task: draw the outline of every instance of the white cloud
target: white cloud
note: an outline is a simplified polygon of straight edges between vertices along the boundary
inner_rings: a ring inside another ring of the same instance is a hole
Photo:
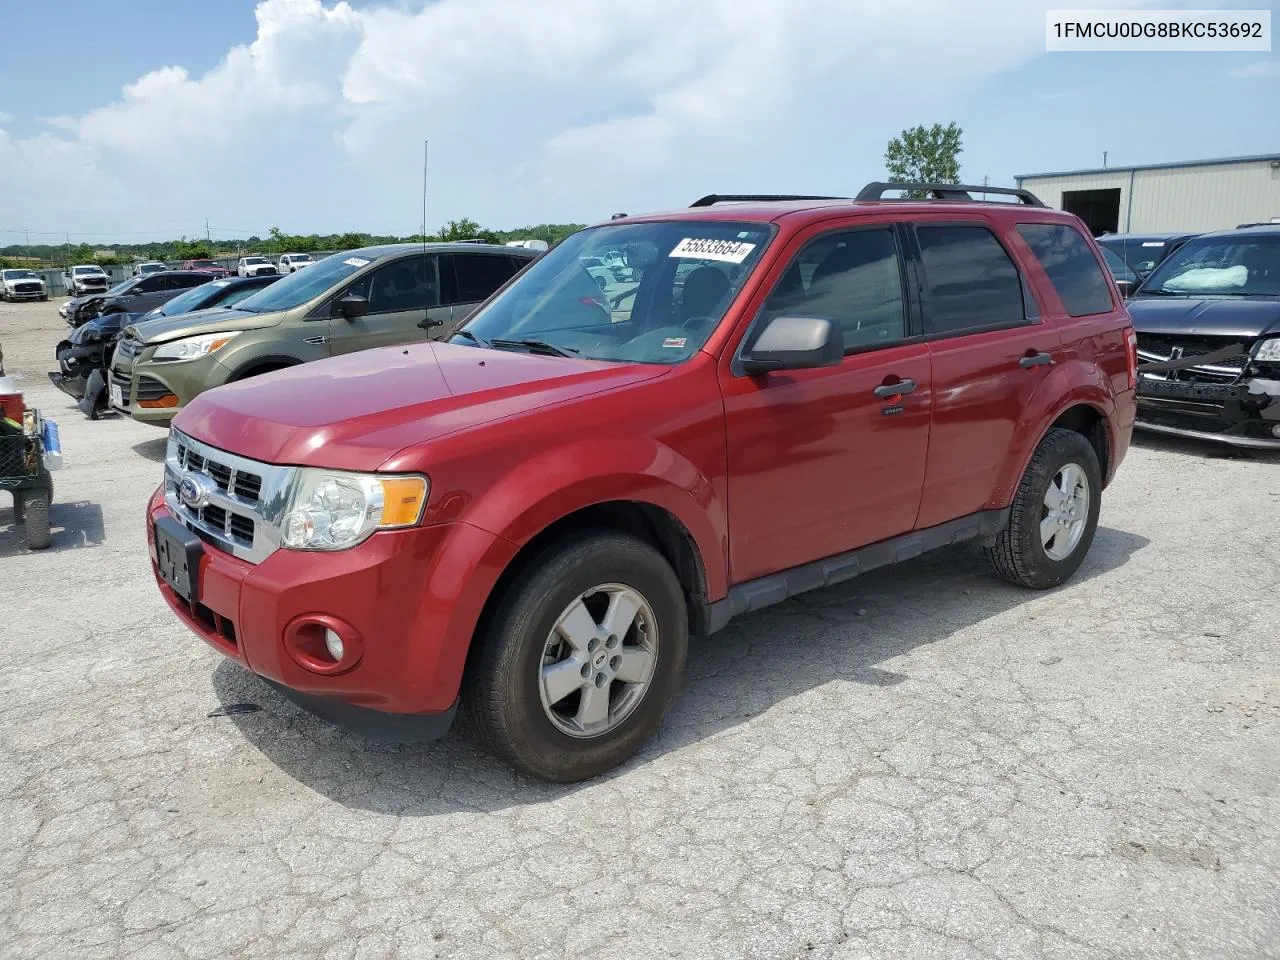
[[[1280,60],[1273,59],[1258,61],[1229,70],[1228,75],[1235,78],[1249,79],[1270,78],[1280,78]]]
[[[440,0],[417,10],[304,0],[265,0],[257,7],[258,34],[200,77],[175,64],[157,69],[123,88],[118,98],[77,117],[49,120],[53,131],[17,140],[0,131],[0,182],[7,183],[6,213],[44,229],[97,231],[193,228],[207,218],[221,229],[412,231],[420,221],[421,140],[431,139],[430,222],[466,216],[501,227],[546,220],[601,219],[616,211],[669,207],[714,190],[845,191],[877,175],[886,137],[912,122],[947,121],[954,100],[987,78],[1043,53],[1043,11],[1051,2],[918,0],[910,13],[876,0],[649,0],[643,3],[602,4],[595,0]]]

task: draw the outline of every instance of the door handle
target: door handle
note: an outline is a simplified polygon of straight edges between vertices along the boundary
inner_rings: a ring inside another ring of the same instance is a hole
[[[1054,361],[1051,354],[1044,352],[1034,354],[1025,356],[1019,359],[1019,366],[1026,369],[1042,365],[1053,365]]]
[[[911,379],[904,379],[892,384],[885,384],[874,388],[874,392],[875,396],[885,399],[911,393],[916,389],[917,385],[915,381]]]

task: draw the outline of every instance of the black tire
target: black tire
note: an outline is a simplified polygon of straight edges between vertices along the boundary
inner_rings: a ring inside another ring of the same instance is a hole
[[[466,709],[481,738],[492,751],[529,776],[555,782],[573,782],[588,779],[613,768],[635,754],[656,731],[676,691],[683,671],[688,643],[688,615],[680,583],[664,557],[649,544],[618,533],[602,531],[562,539],[535,557],[507,588],[503,600],[474,642],[480,645],[468,667],[463,693]],[[633,710],[612,729],[590,738],[572,736],[555,727],[543,706],[538,677],[546,643],[563,611],[578,597],[604,583],[620,584],[639,593],[653,611],[658,640],[651,681]]]
[[[1022,477],[1012,502],[1009,523],[985,552],[996,573],[1010,582],[1032,589],[1048,589],[1062,584],[1076,571],[1087,554],[1095,534],[1099,515],[1102,484],[1097,454],[1089,440],[1073,430],[1053,428],[1044,437],[1036,449]],[[1082,535],[1070,554],[1061,559],[1052,559],[1042,542],[1040,525],[1045,513],[1044,499],[1049,486],[1062,468],[1072,463],[1081,467],[1088,486],[1089,500],[1085,526]]]
[[[25,538],[28,549],[39,550],[48,548],[51,543],[49,512],[52,491],[50,487],[37,487],[20,491]]]

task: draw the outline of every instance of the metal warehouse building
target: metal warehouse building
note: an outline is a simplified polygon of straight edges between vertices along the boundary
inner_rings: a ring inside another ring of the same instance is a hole
[[[1280,154],[1137,166],[1023,175],[1016,178],[1018,186],[1029,190],[1048,204],[1079,215],[1097,236],[1103,233],[1155,233],[1200,232],[1234,227],[1243,223],[1280,222]]]

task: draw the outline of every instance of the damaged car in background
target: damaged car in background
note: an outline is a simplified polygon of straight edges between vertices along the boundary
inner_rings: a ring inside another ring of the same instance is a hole
[[[1280,450],[1280,226],[1262,225],[1207,234],[1189,241],[1154,269],[1127,304],[1136,330],[1139,362],[1138,426],[1151,431],[1219,442],[1237,447]]]
[[[129,278],[103,293],[79,298],[67,305],[66,322],[73,327],[78,327],[100,316],[115,313],[127,314],[138,317],[189,290],[210,281],[210,275],[204,272],[192,271],[164,271],[166,272]]]
[[[117,311],[100,316],[78,327],[54,349],[59,369],[49,373],[50,380],[62,391],[77,400],[80,410],[93,420],[108,412],[107,374],[117,340],[126,324],[187,315],[196,323],[202,318],[214,319],[234,304],[252,295],[278,279],[277,274],[247,278],[228,278],[204,282],[181,293],[139,318],[136,314]]]

